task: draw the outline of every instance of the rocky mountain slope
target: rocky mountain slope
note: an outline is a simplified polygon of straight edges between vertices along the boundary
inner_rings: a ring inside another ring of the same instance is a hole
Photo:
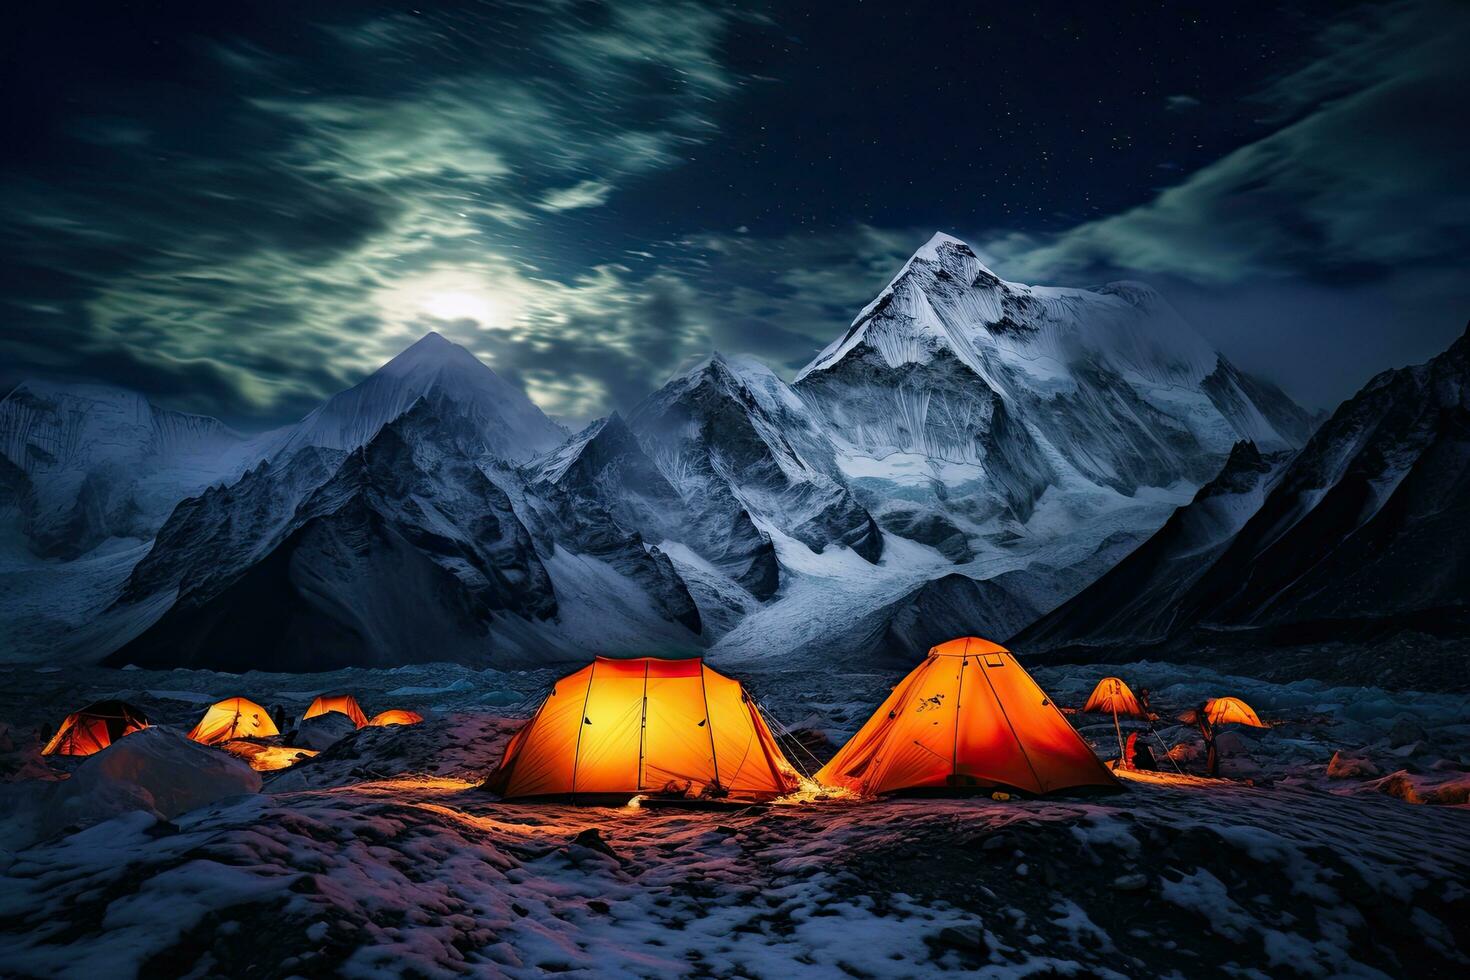
[[[233,453],[245,440],[215,419],[158,408],[136,393],[97,385],[66,385],[28,380],[0,400],[0,519],[11,522],[38,556],[72,560],[112,537],[150,537],[177,500],[208,485],[233,463]]]
[[[651,459],[636,436],[617,413],[591,424],[557,451],[534,462],[527,471],[535,485],[557,487],[584,506],[604,507],[614,520],[651,541],[681,540],[758,599],[770,599],[779,585],[779,572],[771,537],[759,530],[731,488],[708,471],[697,480],[689,478],[695,463],[672,462],[669,477]],[[681,479],[682,493],[670,479]]]
[[[1252,643],[1362,636],[1384,623],[1430,630],[1463,621],[1470,584],[1470,554],[1463,530],[1470,525],[1470,337],[1469,333],[1426,364],[1382,373],[1342,405],[1279,474],[1253,450],[1239,448],[1224,472],[1146,544],[1093,585],[1023,633],[1018,641],[1048,647],[1156,640],[1206,634],[1249,636]]]
[[[288,466],[272,474],[264,465],[236,484],[182,504],[127,583],[120,603],[135,602],[160,589],[176,588],[178,597],[158,621],[111,656],[112,664],[209,666],[218,669],[330,669],[338,666],[440,660],[478,663],[505,651],[493,625],[507,615],[532,624],[556,619],[559,609],[554,577],[542,559],[567,546],[605,563],[645,589],[655,610],[695,635],[700,627],[697,610],[669,561],[592,514],[571,520],[550,501],[515,503],[480,462],[489,452],[466,453],[472,436],[462,415],[445,422],[422,398],[331,471],[323,465],[335,450],[299,449]]]
[[[1015,641],[1020,648],[1035,649],[1067,643],[1150,642],[1165,638],[1176,625],[1180,599],[1228,546],[1234,534],[1256,511],[1292,454],[1285,451],[1262,454],[1253,442],[1238,442],[1220,473],[1198,491],[1191,502],[1177,510],[1156,533],[1087,588],[1023,632]]]

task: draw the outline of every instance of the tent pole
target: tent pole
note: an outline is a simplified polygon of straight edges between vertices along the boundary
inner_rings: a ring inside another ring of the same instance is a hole
[[[587,706],[590,701],[590,694],[595,675],[596,657],[594,660],[589,675],[586,693],[584,697],[584,705],[578,725],[578,735],[574,751],[574,763],[572,777],[572,786],[571,795],[575,800],[577,779],[579,765],[580,745],[583,729],[587,724],[588,720],[586,714]]]
[[[647,711],[648,702],[647,693],[649,663],[645,660],[645,673],[642,700],[642,713],[640,725],[640,736],[638,770],[636,786],[641,792],[643,788],[646,733]]]
[[[714,775],[714,785],[718,788],[722,789],[720,782],[718,770],[718,763],[713,736],[713,724],[708,707],[707,693],[705,681],[705,669],[701,658],[700,668],[701,691],[705,710],[706,726],[710,740],[711,756]]]
[[[1126,768],[1126,761],[1124,757],[1124,746],[1116,706],[1114,706],[1113,714],[1115,725],[1115,731],[1117,736],[1119,751],[1119,764]]]
[[[956,693],[955,704],[954,736],[952,748],[951,771],[951,778],[957,777],[957,751],[958,735],[960,724],[960,705],[963,689],[963,679],[968,660],[968,650],[969,642],[967,638],[966,643],[966,653],[962,656],[961,669]]]

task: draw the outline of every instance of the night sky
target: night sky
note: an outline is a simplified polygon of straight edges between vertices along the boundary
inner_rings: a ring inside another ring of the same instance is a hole
[[[467,345],[552,413],[574,421],[633,404],[688,360],[714,349],[754,353],[789,375],[829,341],[935,229],[965,238],[1006,279],[1078,285],[1131,277],[1156,284],[1225,353],[1313,407],[1331,407],[1379,369],[1425,359],[1446,345],[1470,316],[1470,125],[1470,6],[1449,3],[1233,5],[786,3],[767,7],[664,3],[192,3],[28,4],[9,12],[1,40],[6,137],[0,149],[0,387],[31,376],[103,381],[252,430],[299,416],[433,328]]]

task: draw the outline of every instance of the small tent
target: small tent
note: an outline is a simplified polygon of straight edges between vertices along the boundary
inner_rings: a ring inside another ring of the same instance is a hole
[[[795,790],[800,783],[756,706],[739,683],[708,668],[699,658],[668,660],[654,658],[616,659],[597,657],[593,663],[558,681],[533,717],[511,739],[499,768],[486,781],[486,788],[507,798],[576,795],[631,795],[645,792],[707,797],[769,798]]]
[[[1202,710],[1205,718],[1211,725],[1240,724],[1260,728],[1267,727],[1252,708],[1242,700],[1234,697],[1211,698],[1204,703]]]
[[[1041,793],[1086,786],[1116,787],[1116,780],[1050,699],[1005,648],[986,640],[971,637],[948,641],[931,649],[926,660],[905,677],[858,733],[816,775],[817,782],[869,795],[914,789],[999,787]]]
[[[243,697],[233,697],[218,702],[211,706],[189,734],[190,739],[206,744],[219,744],[236,738],[273,736],[279,734],[277,727],[265,708]]]
[[[354,697],[348,693],[340,695],[322,695],[315,698],[303,716],[303,720],[334,712],[348,716],[359,729],[367,724],[367,717]]]
[[[145,714],[134,706],[119,700],[104,700],[90,704],[65,718],[56,734],[41,751],[43,755],[88,756],[100,751],[125,736],[149,727],[149,722]]]
[[[391,709],[379,713],[368,722],[369,726],[379,727],[391,725],[411,725],[420,723],[424,720],[422,716],[416,712],[402,709]]]
[[[1083,714],[1109,714],[1113,718],[1119,751],[1118,760],[1119,764],[1127,765],[1127,754],[1119,718],[1129,718],[1148,721],[1150,716],[1124,681],[1119,678],[1110,676],[1102,679],[1096,686],[1082,709]]]
[[[1083,713],[1109,714],[1116,717],[1148,720],[1148,715],[1127,684],[1118,677],[1104,677],[1096,686],[1082,709]]]

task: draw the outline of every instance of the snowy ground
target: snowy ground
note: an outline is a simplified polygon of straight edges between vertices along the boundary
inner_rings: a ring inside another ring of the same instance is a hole
[[[266,776],[262,793],[234,797],[165,819],[135,811],[0,855],[0,974],[22,976],[237,975],[253,963],[259,975],[454,976],[469,973],[606,975],[903,976],[939,969],[981,969],[995,975],[1189,976],[1219,970],[1236,976],[1464,975],[1470,964],[1470,815],[1463,801],[1470,782],[1470,704],[1465,697],[1256,682],[1162,664],[1036,672],[1059,704],[1077,704],[1105,671],[1152,689],[1156,708],[1182,708],[1209,694],[1239,694],[1275,726],[1228,736],[1227,783],[1169,774],[1132,780],[1115,796],[1037,801],[929,800],[802,804],[716,813],[499,803],[475,787],[550,676],[433,666],[308,676],[127,671],[0,671],[0,791],[76,769],[74,761],[41,766],[35,738],[67,708],[104,695],[128,697],[168,725],[190,726],[212,698],[239,693],[298,712],[318,690],[353,689],[370,713],[397,706],[425,713],[424,726],[362,730],[305,764]],[[744,678],[778,722],[803,729],[818,754],[856,729],[895,676],[762,671]],[[1159,729],[1188,769],[1194,744],[1182,726]],[[1103,754],[1114,739],[1111,720],[1078,719]]]

